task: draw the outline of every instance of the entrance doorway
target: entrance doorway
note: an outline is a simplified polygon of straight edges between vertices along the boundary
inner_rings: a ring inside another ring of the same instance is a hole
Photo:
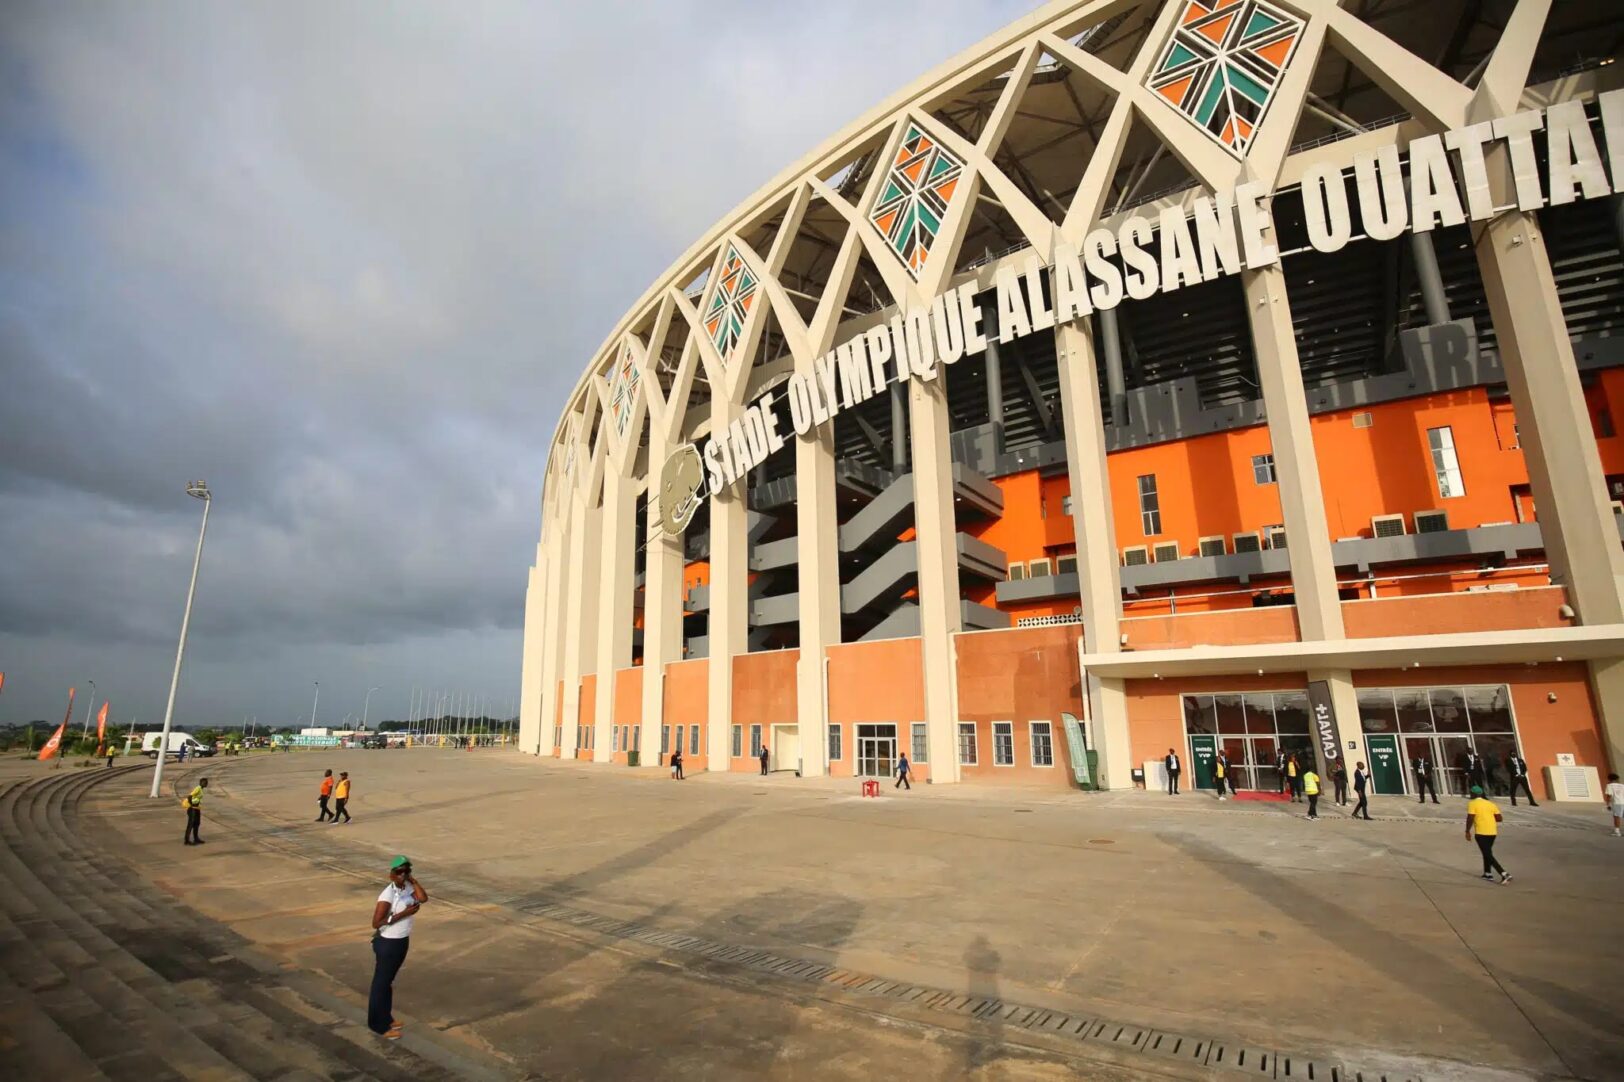
[[[1465,796],[1472,784],[1483,784],[1493,796],[1510,793],[1506,759],[1519,749],[1508,686],[1502,684],[1371,689],[1360,689],[1357,694],[1361,721],[1379,794],[1417,793],[1413,763],[1424,756],[1433,764],[1435,785],[1440,793]],[[1402,760],[1394,764],[1400,778],[1383,777],[1380,748],[1389,749]],[[1475,779],[1467,776],[1466,755],[1473,751],[1482,758],[1481,773]]]
[[[797,725],[774,725],[771,730],[772,736],[772,766],[779,770],[794,770],[798,775],[801,771],[801,753]]]
[[[1182,703],[1196,789],[1213,789],[1212,760],[1220,747],[1230,762],[1226,781],[1236,790],[1277,792],[1282,788],[1276,762],[1280,752],[1297,755],[1300,769],[1306,769],[1313,761],[1307,693],[1300,691],[1183,695]]]
[[[893,773],[897,747],[897,726],[892,723],[860,724],[856,726],[857,776],[864,777],[887,778]]]

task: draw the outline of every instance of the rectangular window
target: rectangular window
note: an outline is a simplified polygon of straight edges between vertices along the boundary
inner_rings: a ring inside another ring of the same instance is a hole
[[[1062,505],[1063,513],[1069,517],[1072,513],[1072,497],[1068,495],[1062,498]]]
[[[686,728],[685,726],[680,725],[676,727],[675,736],[675,742],[674,746],[677,753],[681,753],[684,745],[684,739]]]
[[[641,748],[640,739],[640,734],[641,726],[637,725],[632,727],[632,750],[640,752]]]
[[[670,726],[662,726],[661,731],[661,740],[660,753],[663,755],[669,753],[670,739]]]
[[[561,746],[561,738],[562,726],[555,726],[555,734],[553,744],[556,749]]]
[[[742,725],[733,725],[731,728],[731,756],[735,758],[742,756]]]
[[[911,758],[914,763],[922,764],[928,762],[928,729],[925,722],[914,722],[911,726],[911,745],[910,752]]]
[[[1137,480],[1143,532],[1147,537],[1161,533],[1161,523],[1155,475],[1140,475]]]
[[[612,752],[618,752],[620,749],[620,731],[618,727],[612,728]]]
[[[689,754],[696,756],[700,754],[700,744],[701,730],[699,725],[693,725],[690,730],[690,747]]]
[[[994,754],[994,766],[1014,766],[1013,741],[1013,726],[1011,721],[993,722]]]
[[[1453,440],[1452,429],[1449,425],[1428,429],[1429,448],[1440,498],[1464,497],[1465,491]]]
[[[754,758],[759,756],[762,750],[762,729],[761,725],[757,724],[751,726],[750,730],[751,738],[751,756]]]
[[[960,722],[958,726],[957,740],[958,748],[958,760],[961,765],[976,765],[978,761],[977,732],[975,722]]]
[[[1252,466],[1254,473],[1254,480],[1257,485],[1266,485],[1276,483],[1275,467],[1272,453],[1252,456]]]
[[[1053,767],[1052,725],[1047,721],[1033,721],[1029,723],[1032,761],[1033,767]]]
[[[829,739],[828,754],[831,762],[840,761],[843,755],[842,742],[842,730],[840,725],[831,725],[829,731]]]

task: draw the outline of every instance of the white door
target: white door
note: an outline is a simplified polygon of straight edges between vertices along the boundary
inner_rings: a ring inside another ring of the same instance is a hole
[[[799,773],[801,768],[801,756],[798,726],[774,725],[772,729],[772,769],[793,770]]]

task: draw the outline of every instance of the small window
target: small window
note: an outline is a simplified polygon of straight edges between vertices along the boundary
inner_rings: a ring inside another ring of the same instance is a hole
[[[1057,561],[1057,573],[1063,575],[1077,573],[1078,567],[1076,555],[1060,556]]]
[[[559,748],[561,745],[561,738],[562,726],[555,726],[555,732],[553,744],[554,748]]]
[[[742,756],[742,726],[736,724],[731,727],[731,756],[737,758]]]
[[[641,753],[641,740],[640,742],[641,728],[640,724],[632,727],[632,749]]]
[[[1161,533],[1161,523],[1155,475],[1140,475],[1137,480],[1143,534],[1147,537]]]
[[[840,761],[843,755],[842,742],[842,730],[840,725],[831,725],[829,731],[829,743],[828,748],[830,762]]]
[[[1428,438],[1433,467],[1440,498],[1452,498],[1466,495],[1450,426],[1428,429]]]
[[[1009,581],[1020,581],[1026,579],[1027,575],[1027,570],[1025,562],[1014,562],[1008,565],[1008,574],[1007,576]]]
[[[661,742],[660,753],[663,755],[668,753],[670,748],[670,740],[671,730],[670,726],[662,726],[661,731]]]
[[[978,761],[977,732],[975,722],[960,722],[958,726],[957,734],[958,756],[959,763],[963,765],[977,765]]]
[[[1013,725],[1011,721],[993,722],[994,752],[994,766],[1014,766],[1013,741]]]
[[[620,752],[620,728],[615,726],[612,730],[612,752]]]
[[[1252,463],[1255,485],[1267,485],[1276,483],[1275,467],[1272,453],[1252,456]]]
[[[925,722],[914,722],[911,726],[911,758],[914,763],[923,764],[928,762],[928,728]]]
[[[1609,408],[1602,407],[1597,410],[1595,417],[1595,425],[1597,438],[1613,438],[1616,434],[1613,419]]]
[[[762,729],[761,725],[757,724],[751,726],[750,730],[751,738],[751,756],[754,758],[760,755],[762,748]]]
[[[686,728],[685,726],[680,725],[676,727],[675,740],[675,748],[678,753],[682,752],[684,745],[684,739]]]
[[[1068,516],[1072,515],[1072,499],[1070,495],[1062,497],[1062,509],[1064,514]]]
[[[689,754],[697,756],[700,752],[700,744],[701,730],[700,726],[696,724],[690,728],[690,747]]]
[[[1052,724],[1047,721],[1034,721],[1029,723],[1032,761],[1034,767],[1053,767]]]

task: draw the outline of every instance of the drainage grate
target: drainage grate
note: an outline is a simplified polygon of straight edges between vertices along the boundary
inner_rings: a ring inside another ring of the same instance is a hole
[[[996,997],[969,995],[902,982],[802,959],[782,957],[763,950],[651,929],[544,900],[519,906],[520,911],[610,935],[710,958],[723,963],[784,979],[823,984],[858,994],[894,999],[936,1012],[966,1016],[982,1023],[1028,1029],[1128,1051],[1136,1051],[1205,1067],[1294,1082],[1424,1082],[1418,1074],[1352,1070],[1341,1063],[1328,1063],[1251,1046],[1168,1032],[1141,1026],[1010,1003]],[[1109,845],[1107,838],[1090,841]]]

